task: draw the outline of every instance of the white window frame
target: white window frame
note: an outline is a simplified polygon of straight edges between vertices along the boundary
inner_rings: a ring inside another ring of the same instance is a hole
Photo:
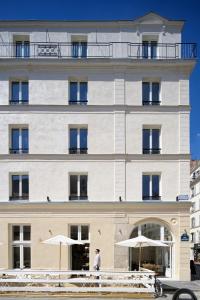
[[[150,195],[148,196],[153,197],[152,194],[153,187],[152,182],[152,176],[159,176],[159,195],[161,198],[161,174],[159,173],[143,173],[142,176],[150,176],[150,183],[149,181],[150,186],[149,191]]]
[[[87,136],[88,134],[88,127],[85,125],[80,125],[76,126],[70,125],[69,128],[69,149],[70,147],[70,141],[71,143],[70,138],[70,130],[72,129],[76,129],[77,131],[77,149],[80,149],[80,130],[82,129],[86,129],[87,131]]]
[[[70,176],[76,176],[78,177],[77,184],[77,197],[80,197],[80,176],[85,175],[83,176],[87,176],[87,195],[88,193],[88,174],[86,173],[70,173],[69,176],[69,196],[71,196],[71,191],[70,180]],[[88,201],[86,200],[80,200],[83,201]],[[73,200],[71,201],[75,201],[77,200]],[[88,195],[87,196],[88,198]]]
[[[29,224],[22,224],[24,225],[18,224],[12,224],[12,267],[14,264],[14,260],[13,262],[14,256],[14,252],[13,248],[15,247],[19,247],[20,251],[20,268],[18,269],[24,269],[24,248],[26,247],[30,247],[31,250],[31,225]],[[19,226],[20,228],[20,239],[15,241],[14,239],[13,241],[13,230],[14,226]],[[24,228],[25,226],[29,226],[30,228],[30,240],[25,240],[23,239],[24,233]]]
[[[82,101],[80,99],[80,84],[83,83],[87,83],[87,97],[86,101],[88,102],[88,81],[86,80],[82,80],[72,79],[69,81],[69,85],[71,85],[72,82],[73,83],[77,83],[77,100],[78,102]],[[70,97],[71,99],[70,95],[71,96],[70,94],[71,86],[69,88],[69,100],[71,100]]]
[[[28,135],[29,133],[29,129],[27,125],[20,125],[14,126],[14,125],[12,126],[11,124],[9,131],[10,132],[9,136],[10,136],[9,140],[10,148],[12,147],[12,130],[14,129],[18,129],[19,131],[19,148],[22,149],[22,131],[23,129],[27,129],[28,131]]]
[[[150,146],[150,150],[154,149],[153,148],[152,141],[152,130],[157,129],[155,130],[159,130],[159,145],[158,145],[161,152],[161,127],[159,126],[154,126],[148,127],[150,126],[144,126],[143,129],[150,130],[149,141]]]
[[[28,176],[28,185],[29,183],[29,174],[27,173],[11,173],[10,176],[10,183],[11,181],[10,188],[10,196],[12,196],[12,184],[13,186],[12,176],[19,176],[19,197],[22,197],[22,176]],[[28,199],[24,200],[27,201],[28,201],[29,197],[29,196],[28,194]]]
[[[76,240],[81,241],[85,243],[90,243],[90,226],[87,224],[70,224],[70,237],[71,235],[71,228],[72,226],[76,226],[78,229],[78,235],[77,233],[78,239]],[[83,226],[87,226],[88,228],[88,238],[87,240],[83,240],[82,238],[82,234],[81,227]]]
[[[29,81],[26,79],[12,79],[10,82],[10,100],[14,100],[12,98],[12,84],[15,82],[19,83],[19,101],[20,101],[24,100],[22,98],[22,83],[24,82],[28,83],[28,95],[29,93]],[[26,99],[27,101],[29,100],[27,99]]]

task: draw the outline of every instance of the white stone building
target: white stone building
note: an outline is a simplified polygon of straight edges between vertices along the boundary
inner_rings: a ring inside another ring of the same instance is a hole
[[[125,249],[114,244],[119,241],[142,234],[154,239],[161,240],[168,244],[168,248],[151,248],[143,251],[142,264],[158,271],[160,275],[182,280],[190,280],[189,259],[189,242],[181,240],[181,235],[190,228],[189,203],[178,195],[189,195],[190,158],[189,153],[189,76],[195,64],[196,44],[181,43],[181,32],[184,21],[172,21],[151,13],[133,21],[0,21],[0,132],[1,136],[0,153],[0,240],[3,244],[1,249],[0,268],[18,268],[47,269],[57,268],[56,248],[40,243],[44,240],[60,233],[85,242],[84,246],[73,246],[63,250],[62,269],[92,269],[94,250],[100,247],[102,259],[102,270],[129,270],[137,268],[137,251]]]

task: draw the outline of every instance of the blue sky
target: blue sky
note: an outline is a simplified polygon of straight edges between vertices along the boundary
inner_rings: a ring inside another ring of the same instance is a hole
[[[120,19],[126,19],[130,20],[143,15],[151,11],[153,11],[169,19],[182,19],[186,21],[183,31],[183,42],[196,42],[200,44],[200,0],[123,0],[119,1],[115,0],[78,0],[74,1],[66,0],[35,0],[31,1],[23,0],[10,0],[8,1],[1,1],[0,15],[0,19],[44,19],[51,20],[55,19],[78,20],[93,20],[97,19],[101,20]],[[190,88],[191,116],[191,153],[193,159],[200,159],[200,65],[198,63],[191,76]]]

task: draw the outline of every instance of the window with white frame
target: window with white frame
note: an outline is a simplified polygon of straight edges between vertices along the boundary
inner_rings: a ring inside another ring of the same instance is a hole
[[[142,83],[142,99],[143,105],[159,105],[160,103],[160,82],[144,81]]]
[[[158,128],[145,128],[147,127],[143,128],[143,154],[160,154],[160,129]]]
[[[69,104],[73,105],[74,104],[81,104],[86,105],[88,101],[88,82],[84,81],[70,81],[69,98]]]
[[[10,104],[28,104],[29,100],[29,86],[28,81],[11,81],[10,92]]]
[[[23,35],[15,35],[14,37],[13,35],[14,48],[14,52],[15,50],[14,56],[20,58],[28,58],[30,55],[30,45],[29,36]]]
[[[10,177],[10,185],[11,183],[10,190],[10,200],[28,200],[29,198],[29,178],[28,174],[11,174]]]
[[[21,154],[25,153],[25,154],[29,152],[29,132],[27,126],[13,127],[13,125],[10,129],[10,153],[13,154]]]
[[[146,35],[145,37],[145,34],[142,38],[142,58],[147,58],[145,59],[151,58],[149,59],[154,59],[158,57],[158,36]]]
[[[87,36],[80,36],[76,35],[78,36],[72,36],[71,38],[72,42],[71,47],[71,56],[74,58],[86,58],[87,56],[87,50],[88,46],[87,41]]]
[[[87,147],[87,143],[88,129],[85,127],[79,126],[81,127],[70,127],[69,132],[69,153],[72,154],[86,154],[88,149]]]
[[[88,200],[88,176],[85,174],[70,174],[69,179],[70,187],[70,191],[69,200]]]
[[[87,225],[71,225],[70,228],[70,237],[75,240],[82,241],[86,243],[87,242],[89,242],[89,226]]]
[[[160,191],[160,175],[156,174],[143,174],[142,177],[142,199],[145,200],[161,200]]]
[[[31,268],[31,226],[29,225],[13,225],[12,228],[12,266],[14,269],[18,269]]]

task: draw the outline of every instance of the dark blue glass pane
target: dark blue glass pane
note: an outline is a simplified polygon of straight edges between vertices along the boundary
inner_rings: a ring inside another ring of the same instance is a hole
[[[19,195],[19,186],[20,176],[18,175],[12,175],[12,196],[18,197]]]
[[[159,175],[152,175],[152,197],[158,197],[159,195]]]
[[[87,101],[87,92],[88,88],[86,87],[88,87],[87,82],[80,82],[80,101]]]
[[[80,196],[85,197],[87,196],[87,175],[80,175]]]
[[[70,129],[70,148],[74,148],[77,149],[77,140],[78,130],[74,128],[72,129]]]
[[[30,42],[29,41],[25,41],[23,46],[24,48],[24,57],[29,57],[30,55]]]
[[[143,198],[148,198],[150,195],[150,176],[148,175],[143,175],[142,189],[143,193]]]
[[[11,100],[15,101],[19,101],[19,82],[12,82],[11,93]]]
[[[143,129],[143,149],[150,149],[150,129]]]
[[[80,129],[80,148],[87,148],[87,133],[88,133],[87,129]]]
[[[79,43],[77,42],[72,42],[72,57],[77,58],[79,55]]]
[[[78,100],[77,98],[78,90],[78,86],[77,82],[70,82],[70,101],[72,101],[76,102]]]
[[[154,102],[158,102],[159,100],[159,83],[154,82],[153,84],[152,82],[152,101]]]
[[[19,140],[20,130],[18,129],[12,129],[11,134],[12,135],[11,140],[11,145],[12,143],[11,148],[14,150],[19,150],[20,146],[19,148]]]
[[[22,196],[28,196],[29,192],[29,180],[28,175],[22,175]]]
[[[158,129],[153,129],[152,132],[152,148],[155,149],[159,149],[159,142],[160,130]]]
[[[17,42],[16,43],[16,57],[22,57],[22,49],[23,45],[22,47],[22,43],[23,42],[19,41]]]
[[[28,82],[22,82],[22,100],[24,101],[28,101],[29,97],[28,84]]]
[[[83,57],[87,57],[87,42],[81,42],[80,45],[80,56]]]
[[[23,150],[27,150],[28,152],[29,146],[29,140],[28,129],[22,129],[22,148]]]
[[[150,101],[150,83],[148,82],[143,82],[142,85],[142,100],[145,101]]]
[[[142,46],[142,57],[144,58],[148,58],[148,45],[149,45],[148,41],[143,41]]]
[[[156,58],[157,56],[157,42],[153,41],[152,41],[150,45],[151,47],[151,58]]]

